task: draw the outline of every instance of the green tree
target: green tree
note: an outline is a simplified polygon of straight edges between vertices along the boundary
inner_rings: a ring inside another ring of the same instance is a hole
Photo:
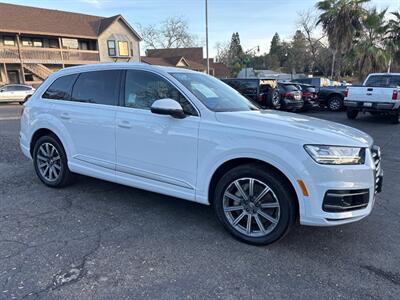
[[[375,8],[370,9],[362,20],[363,29],[361,32],[356,44],[355,50],[358,62],[358,73],[359,79],[365,78],[366,75],[372,72],[386,71],[389,64],[390,56],[386,41],[386,35],[388,31],[388,24],[385,19],[387,9],[380,12]]]
[[[332,57],[331,76],[333,79],[335,72],[335,66],[336,60],[339,56],[339,61],[342,56],[350,51],[353,45],[353,40],[362,27],[361,19],[366,14],[363,5],[370,0],[324,0],[319,2],[315,5],[321,12],[317,24],[321,24],[324,31],[327,35],[330,47],[332,50]],[[340,62],[336,70],[337,77],[340,77]]]
[[[389,72],[393,67],[398,71],[400,71],[400,10],[399,10],[395,12],[392,12],[393,18],[389,21],[388,28],[388,34],[387,45],[390,55],[389,68],[388,66]]]

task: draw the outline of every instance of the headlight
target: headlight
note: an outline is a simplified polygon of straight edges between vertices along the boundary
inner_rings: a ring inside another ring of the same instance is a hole
[[[307,152],[313,159],[315,161],[320,164],[339,165],[350,165],[363,164],[365,160],[365,148],[351,147],[338,146],[318,145],[305,145],[304,147]]]

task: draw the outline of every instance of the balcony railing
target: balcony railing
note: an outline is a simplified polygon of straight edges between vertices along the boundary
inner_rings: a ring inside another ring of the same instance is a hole
[[[83,50],[61,49],[45,48],[23,47],[21,49],[21,58],[23,63],[31,63],[54,64],[79,64],[92,63],[99,62],[99,51]],[[0,47],[0,63],[21,63],[20,58],[17,47]]]

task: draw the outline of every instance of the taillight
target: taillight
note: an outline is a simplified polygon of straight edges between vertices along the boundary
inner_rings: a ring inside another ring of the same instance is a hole
[[[283,96],[281,97],[288,98],[289,98],[293,96],[291,93],[287,92],[283,92],[281,95]]]
[[[344,93],[344,97],[348,97],[348,88],[345,89],[343,95]]]
[[[263,102],[263,95],[261,94],[259,94],[258,99],[260,103]]]
[[[398,90],[396,89],[394,90],[393,91],[392,96],[392,100],[397,100],[398,98]]]

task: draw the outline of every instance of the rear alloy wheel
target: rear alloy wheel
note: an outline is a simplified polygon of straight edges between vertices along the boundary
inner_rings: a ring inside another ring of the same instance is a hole
[[[33,152],[33,161],[36,173],[41,181],[46,185],[52,187],[61,187],[66,185],[72,180],[72,175],[68,168],[66,155],[64,150],[60,142],[55,137],[51,136],[44,136],[39,138],[35,145]]]
[[[347,114],[347,118],[350,119],[356,119],[357,116],[359,112],[358,110],[354,110],[348,109],[346,113]]]
[[[290,192],[286,182],[280,179],[279,175],[272,172],[267,172],[258,165],[253,164],[236,167],[225,174],[217,185],[213,204],[217,215],[220,221],[224,226],[232,235],[241,240],[248,243],[258,245],[264,245],[272,243],[283,237],[288,231],[290,227],[295,221],[295,208],[293,196]]]
[[[340,111],[342,109],[343,105],[343,99],[338,96],[332,96],[328,101],[327,105],[329,110],[334,111]]]

